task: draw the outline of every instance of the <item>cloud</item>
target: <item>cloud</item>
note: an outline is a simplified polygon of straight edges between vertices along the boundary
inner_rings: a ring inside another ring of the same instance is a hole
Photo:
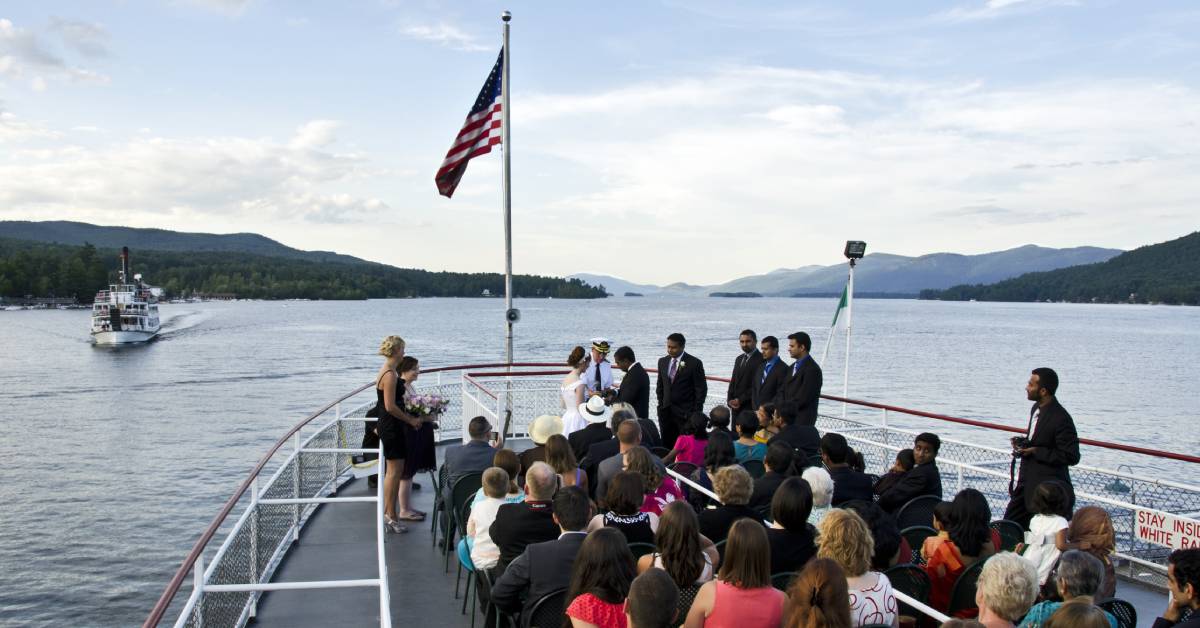
[[[109,33],[102,25],[83,21],[52,17],[50,23],[50,31],[56,33],[68,47],[88,57],[106,57],[110,55],[109,42]]]
[[[1053,7],[1066,6],[1074,7],[1082,4],[1080,0],[986,0],[982,6],[976,5],[955,8],[934,16],[939,20],[953,22],[964,22],[988,20],[1004,17],[1027,14]]]
[[[249,212],[258,218],[299,219],[320,224],[361,220],[387,209],[388,205],[378,198],[356,195],[344,189],[368,174],[363,158],[331,151],[337,122],[317,119],[301,126],[288,142],[242,137],[195,138],[136,137],[101,149],[58,144],[53,148],[11,154],[7,161],[0,160],[0,206],[11,216],[119,216],[124,223],[131,217],[160,218],[165,215],[189,219],[237,216]],[[11,117],[0,117],[0,138],[15,125]]]
[[[39,125],[20,120],[15,114],[0,109],[0,144],[21,142],[33,139],[48,138],[56,138],[61,135]]]
[[[90,70],[70,64],[61,56],[50,50],[45,42],[31,31],[18,27],[8,19],[0,19],[0,76],[28,80],[31,87],[36,91],[44,91],[50,79],[83,82],[95,82],[104,83],[108,81],[106,76]],[[69,36],[63,34],[64,41]]]
[[[245,11],[255,0],[181,0],[189,4],[204,9],[229,16],[236,17],[242,15]]]
[[[442,46],[458,50],[473,52],[490,50],[492,48],[480,44],[476,38],[455,26],[443,22],[436,24],[416,24],[403,26],[399,30],[400,34],[405,37],[411,39],[436,43]]]
[[[991,225],[1022,225],[1055,222],[1084,215],[1083,212],[1071,210],[1021,210],[984,204],[985,205],[968,205],[938,212],[934,215],[948,220],[963,221],[977,224],[981,223]]]

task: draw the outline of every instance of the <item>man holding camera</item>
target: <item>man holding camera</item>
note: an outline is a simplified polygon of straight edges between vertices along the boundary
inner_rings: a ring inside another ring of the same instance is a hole
[[[1029,425],[1025,437],[1013,437],[1013,465],[1020,464],[1019,474],[1015,479],[1015,487],[1010,485],[1010,500],[1004,518],[1019,523],[1027,529],[1033,514],[1032,500],[1039,483],[1049,480],[1059,480],[1067,486],[1069,493],[1069,512],[1073,512],[1075,501],[1068,468],[1080,462],[1079,440],[1072,418],[1055,397],[1059,381],[1056,371],[1044,367],[1033,370],[1026,388],[1028,400],[1035,402],[1031,409]]]

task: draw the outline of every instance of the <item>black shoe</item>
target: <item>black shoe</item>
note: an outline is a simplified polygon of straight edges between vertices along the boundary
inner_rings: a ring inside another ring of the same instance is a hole
[[[378,489],[378,476],[368,476],[368,487],[371,489]]]

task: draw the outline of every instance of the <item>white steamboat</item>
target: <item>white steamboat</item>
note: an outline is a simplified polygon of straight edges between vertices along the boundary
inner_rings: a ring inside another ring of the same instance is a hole
[[[121,268],[118,283],[109,285],[107,290],[102,290],[97,293],[92,307],[91,332],[94,342],[99,345],[113,345],[146,342],[155,337],[161,328],[156,295],[151,287],[143,283],[141,274],[135,274],[130,282],[129,248],[123,246],[121,254]]]

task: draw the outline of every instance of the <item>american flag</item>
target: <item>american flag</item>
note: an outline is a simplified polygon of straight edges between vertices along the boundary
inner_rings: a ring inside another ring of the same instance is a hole
[[[453,144],[436,174],[435,181],[442,196],[451,197],[465,172],[469,160],[477,156],[489,153],[493,145],[501,144],[501,96],[502,74],[504,59],[502,50]]]

